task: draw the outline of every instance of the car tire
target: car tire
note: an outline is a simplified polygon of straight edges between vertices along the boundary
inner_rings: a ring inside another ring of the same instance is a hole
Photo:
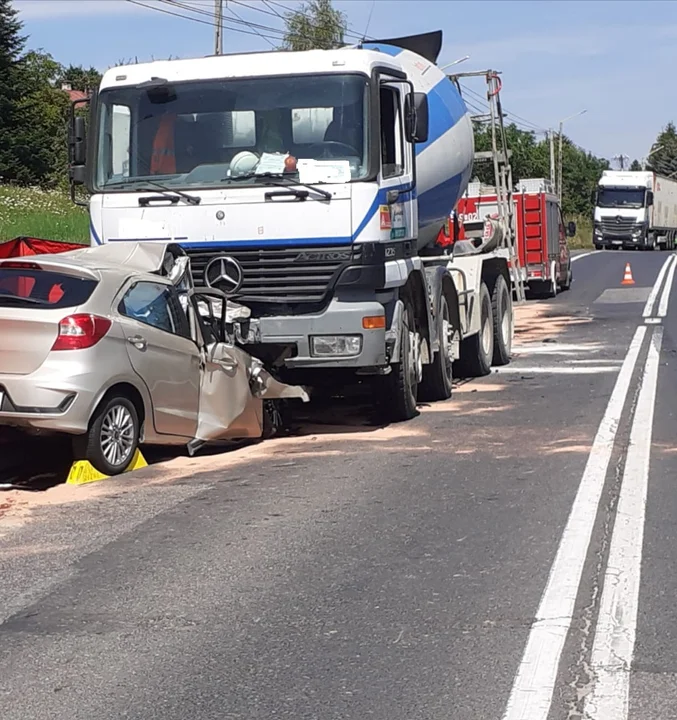
[[[104,475],[113,476],[124,473],[131,465],[139,448],[140,426],[138,413],[132,401],[124,395],[114,395],[103,400],[93,415],[88,432],[75,443],[76,459],[84,459],[90,462],[93,467]]]

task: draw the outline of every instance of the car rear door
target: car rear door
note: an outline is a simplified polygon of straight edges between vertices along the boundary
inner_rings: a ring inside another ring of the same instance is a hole
[[[153,405],[153,421],[157,433],[161,434],[191,438],[195,437],[198,421],[201,367],[202,363],[200,349],[191,337],[188,319],[181,305],[177,291],[171,284],[142,280],[134,282],[125,289],[117,308],[120,322],[127,341],[127,350],[132,367],[147,386]]]

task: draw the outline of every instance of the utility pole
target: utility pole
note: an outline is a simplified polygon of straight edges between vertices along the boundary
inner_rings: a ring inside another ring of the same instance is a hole
[[[619,168],[622,172],[625,168],[625,159],[630,160],[629,156],[622,154],[616,155],[613,159],[618,161],[619,165]]]
[[[214,20],[215,28],[215,55],[223,55],[223,38],[222,34],[223,30],[223,0],[215,0],[215,16]]]
[[[549,139],[550,159],[550,180],[553,187],[557,186],[556,185],[555,161],[554,138],[554,130],[550,129],[548,132]]]
[[[557,192],[560,204],[562,200],[562,191],[563,159],[563,121],[560,121],[559,126],[559,137],[558,160],[557,187]]]
[[[567,121],[586,113],[587,109],[583,109],[559,122],[559,147],[557,189],[558,196],[561,204],[563,190],[563,124]]]

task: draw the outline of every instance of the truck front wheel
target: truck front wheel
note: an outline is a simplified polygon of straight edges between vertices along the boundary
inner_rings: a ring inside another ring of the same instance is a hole
[[[413,306],[409,300],[405,300],[402,324],[399,360],[393,364],[391,373],[383,378],[384,382],[382,401],[387,418],[391,422],[405,421],[417,416],[417,399],[421,365],[420,346],[420,337],[417,331]]]

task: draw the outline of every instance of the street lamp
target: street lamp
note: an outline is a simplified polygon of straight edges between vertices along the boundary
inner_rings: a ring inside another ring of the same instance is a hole
[[[440,68],[442,71],[448,68],[461,63],[469,59],[470,57],[471,56],[467,55],[454,61]]]
[[[563,153],[563,126],[565,122],[586,113],[587,109],[584,109],[567,117],[559,122],[559,141],[558,174],[558,196],[561,203],[562,198],[562,175]]]
[[[664,146],[660,145],[653,147],[652,148],[647,155],[643,158],[642,162],[642,166],[643,170],[647,170],[647,162],[649,158],[653,154],[662,149],[663,149]]]

